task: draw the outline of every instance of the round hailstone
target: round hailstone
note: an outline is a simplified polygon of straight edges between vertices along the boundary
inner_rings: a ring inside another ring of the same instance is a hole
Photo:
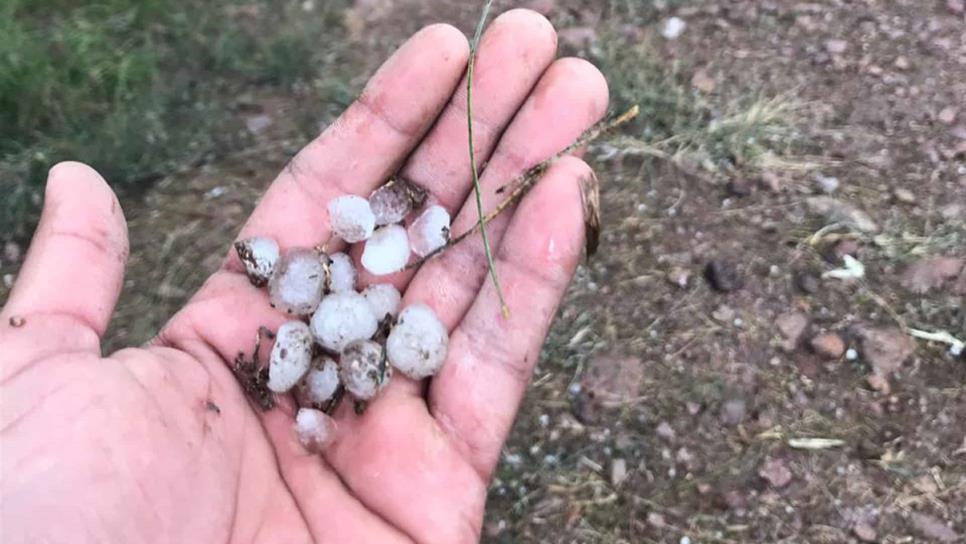
[[[301,315],[309,315],[316,309],[322,297],[327,278],[326,268],[322,264],[319,254],[312,250],[301,248],[292,248],[280,260],[269,282],[269,299],[272,306],[290,314]]]
[[[269,378],[266,386],[272,391],[278,393],[283,393],[294,387],[309,369],[311,363],[313,342],[311,332],[306,324],[300,321],[289,321],[279,327],[269,361]]]
[[[254,237],[235,242],[234,246],[239,257],[244,266],[247,276],[253,285],[260,287],[267,284],[276,266],[279,256],[279,247],[274,239],[263,237]]]
[[[334,395],[340,383],[338,365],[332,358],[322,356],[312,361],[310,368],[297,385],[296,397],[300,405],[307,406],[316,406],[326,402]]]
[[[375,190],[369,197],[369,201],[377,226],[381,226],[401,222],[412,210],[413,202],[404,184],[393,181],[390,182]]]
[[[450,216],[446,209],[438,205],[428,207],[409,227],[408,232],[410,242],[413,252],[420,257],[424,257],[446,244],[449,238],[450,222]]]
[[[329,287],[330,291],[337,292],[354,291],[357,274],[353,263],[350,257],[344,253],[340,252],[328,256],[331,260],[330,266]]]
[[[388,382],[391,375],[391,367],[384,362],[383,349],[378,343],[370,340],[359,340],[346,345],[341,354],[340,365],[340,376],[347,391],[359,400],[368,400],[374,397]]]
[[[296,415],[294,427],[297,438],[304,448],[313,452],[318,452],[328,444],[333,439],[335,428],[335,423],[333,419],[322,411],[311,408],[300,408]]]
[[[390,363],[404,374],[414,379],[421,379],[436,374],[446,360],[448,341],[448,331],[430,307],[420,302],[406,307],[400,314],[388,337],[386,344],[387,355]]]
[[[349,343],[356,340],[370,339],[376,332],[378,328],[378,322],[365,298],[358,293],[350,291],[331,294],[323,298],[311,320],[311,330],[317,342],[326,349],[335,352],[339,352]]]
[[[366,242],[361,261],[366,270],[375,275],[387,275],[403,269],[409,260],[410,248],[406,229],[398,225],[389,225],[377,229],[372,236]]]
[[[387,315],[396,316],[401,300],[401,296],[398,290],[390,283],[369,285],[362,293],[369,305],[374,315],[380,321],[384,319]]]
[[[329,202],[328,206],[330,225],[333,233],[350,244],[368,239],[372,234],[376,223],[368,201],[360,196],[347,195],[336,198]]]

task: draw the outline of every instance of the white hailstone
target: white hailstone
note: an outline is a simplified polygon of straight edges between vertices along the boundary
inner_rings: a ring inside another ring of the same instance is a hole
[[[378,322],[365,298],[359,293],[351,291],[331,294],[323,298],[311,320],[311,330],[317,342],[329,351],[340,352],[349,342],[371,338],[376,332],[378,328]]]
[[[265,237],[253,237],[235,242],[234,246],[239,257],[244,266],[247,275],[252,284],[259,287],[266,285],[271,277],[279,258],[279,247],[275,240]]]
[[[446,209],[438,205],[434,205],[429,207],[409,226],[408,233],[411,247],[414,253],[422,258],[446,244],[449,238],[450,224],[450,216]]]
[[[283,393],[294,387],[309,369],[311,364],[313,342],[311,332],[306,324],[300,321],[290,321],[281,325],[276,334],[275,343],[271,352],[269,362],[269,378],[266,386],[272,391],[278,393]]]
[[[369,340],[360,340],[347,344],[341,353],[340,366],[340,376],[346,390],[358,400],[368,400],[374,397],[388,382],[391,375],[391,367],[384,361],[383,348],[376,342]]]
[[[421,379],[436,374],[446,360],[449,336],[445,327],[430,307],[420,302],[406,307],[400,314],[387,339],[386,348],[389,362],[404,374],[414,379]]]
[[[376,223],[368,201],[361,197],[353,195],[347,195],[333,199],[328,205],[330,224],[333,233],[350,244],[368,239],[372,234]]]
[[[323,265],[319,254],[311,249],[297,248],[288,251],[280,260],[269,282],[269,299],[272,306],[290,314],[301,315],[309,315],[316,309],[322,297],[327,279],[326,269]]]
[[[357,273],[351,258],[345,253],[339,252],[329,256],[331,261],[330,264],[329,289],[333,292],[338,292],[353,291],[355,288]]]
[[[310,368],[297,385],[296,397],[300,405],[307,406],[319,405],[329,400],[335,393],[340,383],[338,365],[333,359],[323,356],[313,360]]]
[[[369,197],[369,201],[376,225],[380,226],[401,222],[412,210],[412,200],[403,183],[391,182],[375,190]]]
[[[361,261],[366,270],[375,275],[387,275],[403,269],[407,264],[410,253],[410,248],[406,229],[398,225],[389,225],[377,229],[372,236],[366,242]]]
[[[369,305],[374,315],[380,321],[388,315],[396,316],[401,300],[401,296],[398,290],[391,284],[385,283],[383,284],[373,284],[366,288],[362,293]]]
[[[335,428],[335,423],[333,419],[322,411],[311,408],[300,408],[296,415],[294,427],[296,435],[303,447],[312,452],[318,452],[328,444],[333,439]]]

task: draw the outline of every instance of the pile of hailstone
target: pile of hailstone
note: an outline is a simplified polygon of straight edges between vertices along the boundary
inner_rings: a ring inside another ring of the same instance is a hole
[[[269,360],[267,388],[274,393],[293,392],[300,407],[295,420],[296,434],[308,449],[322,446],[332,431],[332,421],[326,413],[345,391],[361,403],[372,400],[387,384],[394,368],[414,380],[435,375],[445,361],[449,333],[431,308],[419,302],[400,309],[401,295],[390,283],[373,283],[360,292],[357,288],[357,271],[351,258],[344,252],[329,254],[310,248],[291,248],[281,254],[277,243],[270,238],[255,237],[237,242],[235,248],[253,285],[267,286],[271,306],[294,317],[278,328]],[[372,276],[395,274],[406,266],[412,254],[423,258],[445,245],[449,237],[450,214],[439,205],[429,205],[405,228],[402,223],[421,202],[418,190],[408,184],[391,181],[366,199],[349,194],[332,200],[328,207],[332,233],[348,243],[365,243],[360,263]]]

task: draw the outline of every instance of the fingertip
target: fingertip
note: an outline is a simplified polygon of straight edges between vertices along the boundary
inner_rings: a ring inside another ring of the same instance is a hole
[[[557,35],[553,24],[543,15],[530,9],[520,8],[515,8],[504,12],[494,19],[491,28],[496,29],[504,27],[511,28],[515,31],[523,33],[532,38],[545,38],[545,42],[551,44],[554,52],[557,46]]]
[[[435,23],[422,28],[408,42],[424,46],[430,46],[433,50],[441,52],[445,61],[461,65],[465,63],[469,55],[469,43],[465,35],[458,29],[452,25],[444,23]]]
[[[102,191],[106,183],[94,169],[84,163],[72,161],[64,161],[56,164],[49,169],[45,191],[45,198],[56,198],[66,191],[73,191],[79,184],[81,190],[86,191],[92,190]]]
[[[93,208],[92,212],[100,212],[113,218],[125,231],[125,245],[126,243],[126,221],[116,195],[104,178],[93,168],[85,163],[74,161],[64,161],[56,164],[48,170],[48,177],[45,189],[45,200],[48,205],[75,205],[85,208]]]
[[[564,57],[553,63],[557,78],[566,78],[581,82],[594,114],[599,118],[603,116],[607,109],[609,102],[609,87],[606,79],[602,72],[592,63],[584,59],[576,57]]]

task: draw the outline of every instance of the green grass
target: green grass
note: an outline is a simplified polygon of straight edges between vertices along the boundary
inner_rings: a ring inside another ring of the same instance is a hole
[[[617,145],[644,154],[681,162],[689,162],[711,172],[727,173],[734,170],[752,171],[766,168],[791,169],[806,165],[792,158],[802,138],[797,128],[799,107],[790,97],[771,97],[749,96],[726,99],[705,96],[690,85],[690,72],[674,63],[664,64],[648,43],[629,45],[618,40],[603,40],[598,61],[610,81],[613,100],[618,111],[634,103],[641,107],[641,113],[636,122],[624,133],[628,136],[617,140]]]
[[[139,189],[183,164],[192,163],[243,144],[245,137],[233,114],[234,95],[253,88],[308,89],[316,96],[340,91],[337,85],[318,81],[328,68],[336,65],[344,48],[340,2],[315,2],[315,8],[306,12],[301,1],[274,2],[259,0],[242,5],[229,0],[100,0],[92,3],[75,0],[0,0],[0,195],[0,232],[4,238],[26,236],[35,220],[48,167],[61,160],[74,159],[91,163],[121,192]]]
[[[804,139],[798,129],[800,108],[790,96],[767,97],[759,96],[728,97],[723,94],[707,95],[693,88],[691,81],[695,68],[661,56],[652,42],[635,43],[622,35],[621,28],[626,25],[654,27],[673,11],[655,9],[653,0],[610,0],[598,29],[602,37],[588,55],[608,78],[614,111],[622,111],[637,103],[642,112],[614,143],[628,150],[677,162],[688,162],[715,174],[736,171],[807,169],[810,165],[795,156]],[[681,0],[665,0],[665,6],[685,5]]]

